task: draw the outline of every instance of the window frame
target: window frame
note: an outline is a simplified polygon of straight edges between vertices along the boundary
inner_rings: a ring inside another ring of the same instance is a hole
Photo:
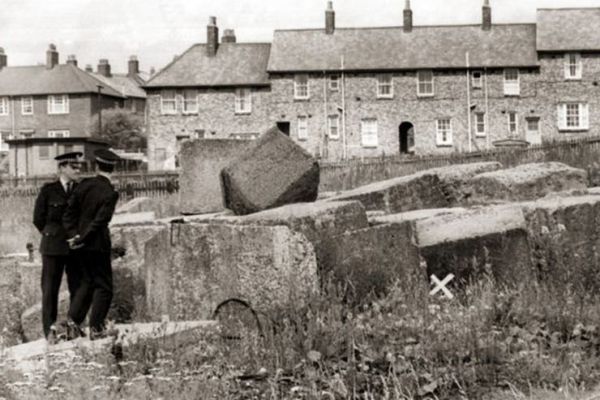
[[[9,115],[9,111],[10,105],[9,97],[5,96],[1,97],[0,98],[0,116],[7,116]]]
[[[585,131],[589,130],[589,103],[585,102],[558,102],[558,108],[557,112],[558,116],[558,123],[557,123],[559,131]],[[578,126],[568,126],[568,105],[577,105],[578,113]]]
[[[308,116],[306,115],[298,115],[297,120],[297,125],[296,129],[297,137],[299,141],[307,141],[309,138],[309,131]],[[303,130],[304,134],[301,134],[301,130]]]
[[[199,110],[198,91],[197,89],[184,89],[181,95],[182,101],[182,114],[188,115],[193,114],[197,114]],[[193,108],[187,109],[188,104],[196,105]],[[185,94],[194,94],[188,98]],[[177,99],[177,93],[175,96],[175,102]],[[176,104],[175,107],[176,109]]]
[[[33,115],[34,113],[34,104],[33,97],[31,96],[24,96],[20,98],[21,102],[21,115]],[[26,106],[24,102],[25,99],[28,99],[30,103],[30,106],[31,110],[27,112],[26,110]]]
[[[439,147],[449,147],[453,146],[453,137],[452,118],[448,117],[441,118],[436,118],[436,145]],[[441,126],[441,122],[448,122],[448,126],[445,130]],[[446,133],[446,139],[445,141],[442,134]]]
[[[66,93],[62,95],[49,95],[47,100],[48,104],[48,115],[60,115],[69,114],[69,97]],[[61,98],[62,109],[57,109],[57,104],[56,99]]]
[[[250,114],[252,111],[252,92],[250,88],[236,88],[234,98],[234,110],[235,114]],[[246,105],[248,107],[242,107]]]
[[[503,90],[505,96],[520,96],[520,72],[518,68],[505,68],[503,72]],[[508,79],[507,76],[511,72],[516,72],[516,79]]]
[[[332,114],[327,116],[327,130],[328,138],[334,140],[338,140],[340,137],[340,125],[339,127],[340,118],[339,114]],[[335,130],[336,134],[334,136],[332,133],[332,129],[334,126],[331,121],[335,121]]]
[[[176,115],[178,112],[178,100],[177,91],[173,89],[163,89],[160,94],[160,98],[161,112],[162,115]],[[173,103],[173,110],[168,110],[165,108],[165,104],[170,104]],[[173,97],[166,97],[164,93],[171,92],[173,93]]]
[[[416,76],[417,74],[417,97],[433,97],[435,94],[435,78],[433,70],[429,69],[424,70],[418,70]],[[431,92],[421,92],[421,84],[428,84],[431,83]],[[431,73],[431,81],[425,81],[421,79],[423,73]]]
[[[361,135],[361,146],[365,148],[377,148],[379,144],[378,141],[378,122],[376,118],[362,118],[361,121],[360,131]],[[366,128],[368,124],[372,124],[370,128],[375,128],[367,131]]]
[[[486,137],[487,135],[487,117],[485,112],[476,112],[475,115],[475,136],[478,137]],[[483,131],[479,131],[480,125],[484,126],[483,127]],[[481,122],[478,118],[482,118]]]
[[[70,130],[66,129],[55,129],[53,130],[48,130],[47,133],[47,137],[52,138],[66,138],[70,137]]]
[[[575,52],[565,53],[564,60],[564,71],[566,80],[582,80],[582,73],[583,67],[581,53]],[[571,74],[571,69],[573,66],[575,69],[575,75]],[[572,62],[571,57],[573,56],[575,57],[574,64]]]
[[[294,100],[306,100],[310,99],[310,95],[309,74],[295,74],[294,77]],[[302,95],[300,93],[300,88],[304,88],[306,91],[306,93]],[[305,82],[300,82],[300,80],[305,80]]]
[[[392,74],[378,74],[376,77],[377,99],[392,99],[394,96],[394,91],[393,78]],[[389,89],[389,93],[383,93],[383,88]]]
[[[339,91],[340,85],[341,76],[338,74],[330,74],[328,78],[328,87],[330,91],[334,91],[335,92]],[[335,85],[333,84],[335,81]]]
[[[519,127],[518,114],[516,111],[507,111],[507,128],[509,136],[518,136],[519,131]],[[514,131],[511,130],[511,126],[513,125],[513,121],[511,121],[511,120],[514,115]]]

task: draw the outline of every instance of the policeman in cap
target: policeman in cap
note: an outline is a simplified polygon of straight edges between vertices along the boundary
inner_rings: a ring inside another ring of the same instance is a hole
[[[80,281],[80,270],[76,265],[76,260],[67,243],[67,235],[62,223],[63,215],[66,208],[68,199],[76,186],[79,173],[82,154],[81,152],[70,152],[55,156],[58,166],[58,180],[44,185],[36,198],[33,216],[33,223],[41,234],[40,252],[42,256],[42,275],[41,279],[42,299],[42,318],[43,332],[49,343],[55,343],[57,335],[57,328],[55,324],[57,318],[58,298],[63,272],[66,272],[69,292],[72,300]]]
[[[111,175],[120,158],[110,150],[101,149],[94,152],[95,161],[97,166],[97,176],[82,180],[69,199],[68,205],[63,218],[63,223],[67,232],[69,246],[73,249],[79,249],[82,280],[69,309],[68,317],[69,337],[74,338],[82,335],[81,326],[91,306],[89,319],[90,331],[90,340],[106,337],[105,319],[109,310],[113,294],[112,268],[110,256],[111,252],[111,243],[108,225],[112,217],[119,196],[111,181]]]

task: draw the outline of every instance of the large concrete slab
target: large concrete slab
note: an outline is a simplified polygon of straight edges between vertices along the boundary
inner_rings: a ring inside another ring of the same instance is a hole
[[[180,212],[186,214],[192,214],[217,212],[225,209],[220,176],[221,170],[247,151],[254,145],[253,141],[227,139],[200,139],[182,142],[180,157],[181,167],[180,186]]]
[[[255,226],[220,224],[176,223],[166,228],[145,244],[146,285],[148,316],[152,319],[159,319],[166,314],[173,320],[211,318],[219,304],[233,298],[249,303],[253,309],[266,312],[285,306],[290,302],[301,303],[318,289],[317,266],[313,247],[304,235],[291,231],[287,226]]]
[[[587,174],[584,170],[571,167],[565,164],[554,162],[524,164],[513,168],[480,174],[472,178],[469,183],[474,201],[482,202],[499,201],[516,201],[533,200],[554,192],[573,190],[584,190],[587,185]]]
[[[327,199],[327,201],[337,201],[358,200],[364,205],[367,211],[381,210],[387,213],[398,213],[406,211],[429,208],[444,208],[464,204],[470,202],[470,189],[464,184],[473,177],[483,172],[499,170],[501,164],[494,162],[483,162],[430,169],[414,174],[378,182],[357,188]]]
[[[272,128],[265,133],[256,141],[256,145],[224,168],[221,173],[226,207],[238,215],[243,215],[297,202],[311,202],[317,200],[319,181],[319,164],[311,155],[291,139],[276,128]]]
[[[452,272],[456,276],[458,282],[464,282],[471,278],[481,277],[485,274],[491,274],[501,282],[514,283],[521,282],[535,277],[530,260],[530,249],[524,216],[520,206],[492,206],[472,209],[462,213],[444,214],[416,220],[414,224],[420,253],[426,262],[428,275],[434,274],[441,279]]]

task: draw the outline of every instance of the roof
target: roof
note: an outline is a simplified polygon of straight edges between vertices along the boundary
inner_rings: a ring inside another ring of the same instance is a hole
[[[220,43],[216,55],[212,57],[207,56],[206,44],[195,44],[151,78],[145,86],[147,88],[197,86],[220,86],[269,85],[268,76],[266,70],[271,45],[267,43]]]
[[[596,27],[600,26],[600,8],[565,8],[561,9],[538,9],[537,14],[537,51],[573,51],[600,50],[600,35]]]
[[[6,143],[14,145],[19,144],[33,144],[56,143],[93,143],[107,145],[107,147],[109,143],[103,139],[91,137],[73,136],[75,137],[62,137],[58,138],[44,137],[35,137],[21,138],[9,139],[5,140]]]
[[[91,73],[92,76],[101,81],[106,85],[110,86],[124,96],[129,97],[142,98],[146,98],[146,93],[141,87],[137,80],[128,76],[127,74],[113,74],[109,77],[96,73]]]
[[[0,96],[42,95],[57,94],[97,93],[97,85],[102,84],[99,80],[79,68],[69,64],[60,64],[51,69],[47,69],[45,65],[37,66],[26,66],[6,67],[0,70]],[[117,97],[123,97],[120,93],[110,87],[102,91],[105,95]]]
[[[378,70],[462,68],[466,67],[466,53],[469,52],[470,67],[500,67],[539,66],[535,45],[536,31],[536,24],[495,24],[490,31],[484,31],[480,25],[424,26],[413,27],[411,32],[404,32],[402,27],[368,28],[336,28],[333,34],[326,34],[323,29],[298,30],[275,30],[268,68],[268,72],[340,70],[342,56],[345,70]]]

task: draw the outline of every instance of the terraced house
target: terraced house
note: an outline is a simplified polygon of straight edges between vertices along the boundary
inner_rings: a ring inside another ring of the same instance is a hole
[[[406,0],[402,24],[396,27],[336,28],[332,1],[327,4],[324,27],[316,29],[275,30],[272,44],[261,44],[261,56],[252,56],[252,73],[241,71],[249,63],[241,49],[254,45],[231,42],[226,37],[218,44],[214,17],[208,27],[207,44],[194,46],[150,81],[149,133],[150,168],[175,168],[178,138],[202,136],[212,138],[253,137],[274,124],[316,156],[329,160],[396,154],[428,154],[473,151],[511,145],[525,146],[559,139],[598,134],[600,126],[599,90],[597,82],[600,70],[600,38],[593,27],[600,22],[600,9],[539,9],[536,24],[493,24],[490,0],[483,0],[481,23],[473,25],[419,26],[414,24],[410,1]],[[205,82],[218,82],[228,76],[235,76],[235,86],[230,88],[228,97],[223,97],[223,91],[202,89],[201,96],[195,92],[197,85],[190,77],[200,74]],[[197,107],[192,115],[184,110],[190,100]],[[240,113],[238,105],[252,103],[246,113]],[[227,57],[232,69],[216,62]],[[252,86],[257,76],[261,77],[260,86]],[[190,55],[202,53],[202,62]],[[205,51],[198,48],[215,49],[215,55]]]

